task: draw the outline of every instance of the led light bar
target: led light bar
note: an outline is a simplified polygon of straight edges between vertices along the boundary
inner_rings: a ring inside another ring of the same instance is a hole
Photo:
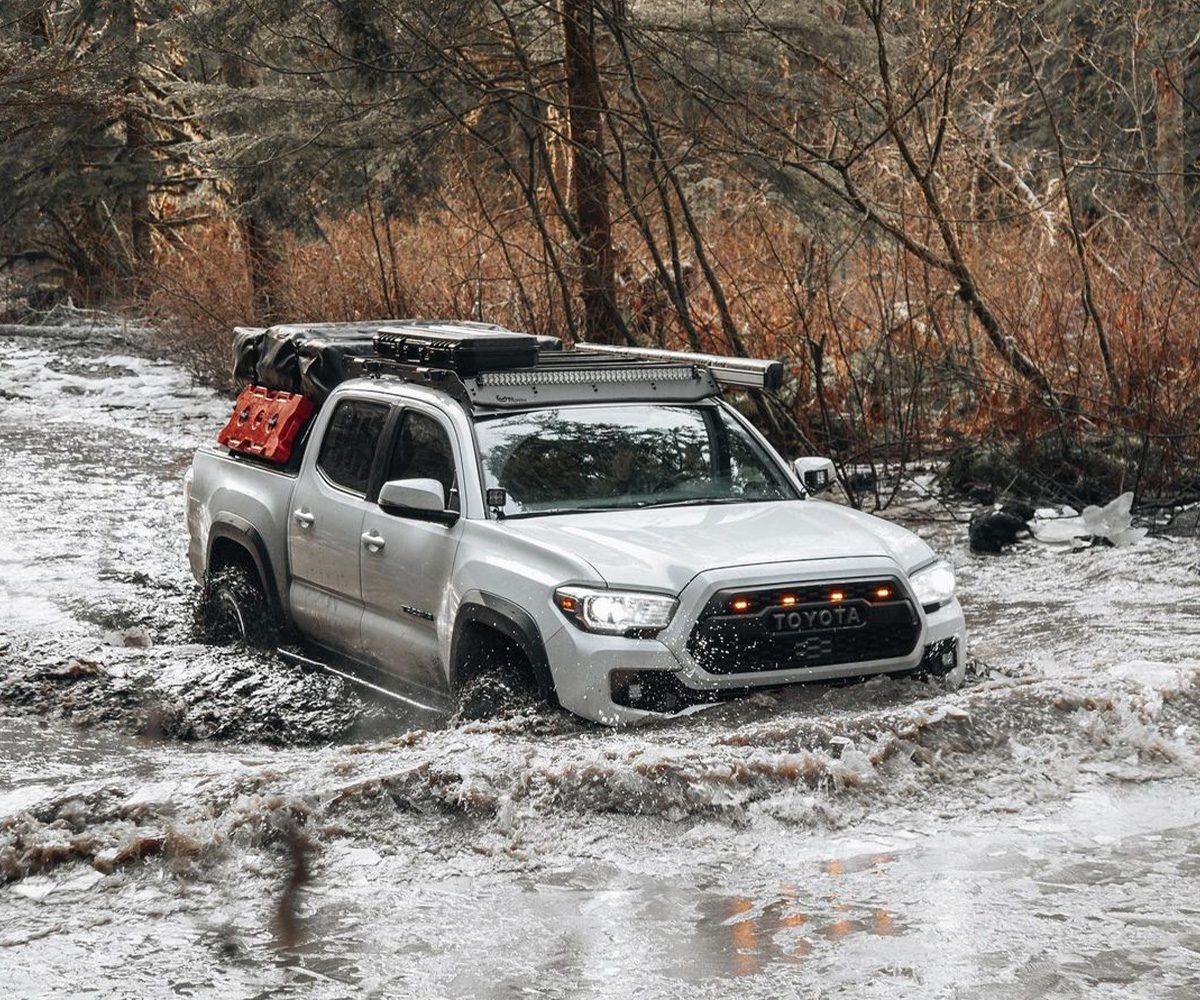
[[[684,363],[706,367],[718,383],[772,390],[781,388],[784,371],[782,363],[777,361],[737,358],[714,355],[643,348],[621,347],[588,343],[579,343],[576,349],[623,356],[635,359]]]
[[[586,384],[651,382],[682,382],[696,379],[697,375],[691,363],[650,368],[641,366],[590,368],[530,369],[500,372],[481,372],[476,377],[477,384],[482,387],[499,387]]]

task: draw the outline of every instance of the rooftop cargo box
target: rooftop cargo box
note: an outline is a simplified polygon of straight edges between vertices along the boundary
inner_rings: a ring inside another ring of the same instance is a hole
[[[375,339],[375,351],[379,356],[414,366],[452,370],[464,379],[484,371],[531,367],[536,364],[540,345],[537,337],[526,334],[488,331],[482,335],[479,331],[446,326],[395,325],[382,328]]]

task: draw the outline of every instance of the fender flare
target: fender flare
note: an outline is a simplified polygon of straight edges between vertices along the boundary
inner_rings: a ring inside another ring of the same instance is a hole
[[[453,686],[458,687],[457,668],[461,640],[467,626],[477,624],[493,629],[513,641],[528,659],[539,691],[552,700],[556,699],[554,682],[541,632],[532,616],[517,604],[497,595],[477,591],[471,599],[463,602],[458,609],[451,640],[450,659]]]
[[[211,568],[214,549],[219,540],[231,541],[246,552],[250,557],[258,574],[272,614],[278,622],[282,620],[282,608],[266,544],[257,529],[247,520],[235,514],[225,512],[217,516],[210,526],[205,566],[207,571]]]

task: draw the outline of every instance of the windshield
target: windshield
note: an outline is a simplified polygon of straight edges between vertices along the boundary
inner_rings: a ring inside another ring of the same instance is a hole
[[[798,498],[785,476],[740,423],[720,407],[624,404],[551,408],[476,420],[476,427],[486,488],[507,491],[503,514],[513,516],[669,505],[771,501]]]

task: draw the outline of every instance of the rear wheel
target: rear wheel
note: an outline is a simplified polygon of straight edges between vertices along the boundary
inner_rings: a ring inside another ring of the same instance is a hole
[[[242,642],[254,646],[265,646],[270,644],[274,632],[268,600],[257,573],[242,565],[228,565],[208,574],[202,594],[197,617],[201,630],[211,641],[223,644]]]

